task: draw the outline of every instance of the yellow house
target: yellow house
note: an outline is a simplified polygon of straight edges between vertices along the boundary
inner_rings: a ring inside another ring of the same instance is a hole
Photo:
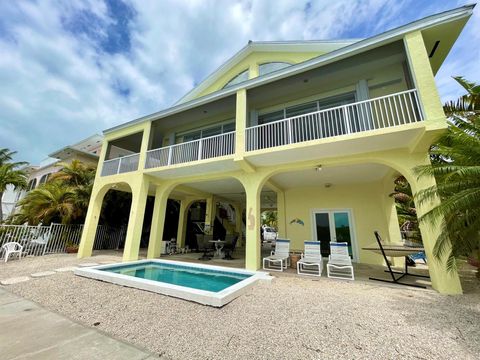
[[[401,238],[393,199],[388,196],[393,190],[393,179],[401,174],[407,178],[414,193],[435,183],[433,178],[417,178],[413,171],[414,166],[429,163],[428,148],[448,125],[433,78],[474,10],[472,6],[465,6],[428,17],[363,40],[271,42],[251,42],[172,107],[106,130],[99,164],[78,257],[90,256],[104,196],[110,188],[132,192],[132,202],[123,257],[124,261],[137,260],[147,196],[156,196],[148,248],[148,258],[160,257],[167,199],[172,198],[181,202],[177,237],[181,247],[184,243],[187,213],[191,203],[203,199],[206,203],[206,214],[202,227],[209,232],[215,218],[217,202],[229,203],[235,210],[236,224],[231,231],[242,231],[241,212],[245,212],[245,263],[247,269],[259,269],[261,262],[260,217],[262,209],[277,208],[279,237],[291,239],[292,249],[302,249],[304,240],[321,240],[323,250],[328,251],[328,243],[340,239],[348,241],[353,261],[381,265],[383,257],[361,249],[374,241],[373,231],[377,230],[392,242]],[[462,293],[458,275],[446,270],[445,261],[435,259],[432,254],[438,229],[421,224],[421,229],[433,287],[441,293]],[[417,209],[419,216],[430,208],[426,205]]]

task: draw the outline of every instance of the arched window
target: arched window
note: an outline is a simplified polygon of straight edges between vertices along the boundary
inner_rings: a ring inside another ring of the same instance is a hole
[[[34,179],[30,180],[27,187],[27,191],[29,191],[35,189],[37,181],[35,177]]]
[[[237,84],[245,81],[248,80],[249,70],[247,69],[241,72],[230,80],[223,88],[227,88],[233,86]]]
[[[290,63],[284,62],[267,62],[269,63],[264,63],[259,65],[259,76],[261,76],[278,70],[282,69],[291,65]]]
[[[47,182],[48,178],[50,174],[50,173],[43,175],[40,180],[39,184],[41,185]]]

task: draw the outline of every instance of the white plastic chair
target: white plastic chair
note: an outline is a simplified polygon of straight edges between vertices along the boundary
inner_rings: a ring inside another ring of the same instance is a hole
[[[317,276],[321,276],[323,268],[323,260],[321,254],[320,241],[304,241],[304,254],[301,255],[301,259],[297,263],[297,274],[302,275]]]
[[[290,240],[286,239],[277,239],[275,245],[275,250],[271,252],[270,256],[263,258],[263,269],[273,271],[282,271],[286,269],[290,264],[290,253],[289,255],[290,247]]]
[[[330,242],[330,252],[329,259],[327,265],[327,275],[329,278],[333,278],[349,280],[354,280],[354,272],[351,259],[348,252],[348,243],[344,242]]]
[[[2,248],[4,251],[5,255],[5,263],[7,262],[10,255],[13,254],[18,254],[18,259],[20,259],[22,254],[23,246],[21,245],[17,242],[8,242],[3,245]]]

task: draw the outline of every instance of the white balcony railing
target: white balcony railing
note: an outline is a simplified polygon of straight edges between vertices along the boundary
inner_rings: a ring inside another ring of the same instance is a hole
[[[138,169],[139,159],[139,154],[138,153],[130,155],[105,161],[104,162],[102,168],[101,176],[106,176],[123,173],[135,171]]]
[[[246,133],[246,150],[250,151],[319,139],[342,135],[398,126],[424,120],[420,107],[416,89],[398,93],[327,109],[247,128]]]
[[[219,157],[233,154],[235,150],[235,132],[231,132],[182,143],[173,145],[157,149],[147,151],[145,168],[151,168],[160,167],[184,163],[206,159]]]

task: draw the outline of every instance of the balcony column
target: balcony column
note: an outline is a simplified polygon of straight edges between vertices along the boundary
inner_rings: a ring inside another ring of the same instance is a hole
[[[206,199],[205,223],[205,233],[209,234],[213,234],[213,230],[216,213],[216,205],[215,200],[213,195]]]
[[[433,250],[440,232],[440,227],[431,225],[424,222],[420,222],[420,230],[422,237],[423,243],[427,257],[430,276],[433,288],[443,294],[462,294],[462,289],[457,271],[447,271],[447,256],[437,259],[433,254]],[[409,161],[413,163],[409,170],[405,171],[404,175],[408,180],[411,186],[414,197],[421,190],[436,185],[435,177],[423,176],[419,178],[412,169],[416,165],[423,165],[430,164],[428,154],[416,154],[411,154]],[[416,203],[417,215],[419,218],[440,202],[438,198],[427,204],[421,204]]]
[[[85,218],[84,225],[79,246],[79,250],[77,256],[78,258],[82,258],[91,256],[92,254],[98,224],[100,216],[104,198],[110,187],[105,186],[100,189],[94,186],[92,192],[89,203],[87,213]],[[96,175],[99,176],[98,170]]]
[[[147,122],[144,127],[142,138],[141,146],[140,150],[139,159],[138,171],[143,171],[145,167],[146,159],[146,152],[148,151],[150,144],[151,140],[150,136],[151,132],[151,122]]]
[[[441,121],[443,124],[446,120],[442,105],[435,82],[428,55],[421,32],[419,30],[405,35],[404,39],[404,43],[414,83],[417,90],[424,115],[426,120],[434,120]]]
[[[283,191],[279,191],[276,193],[277,199],[277,225],[278,237],[283,238],[287,238],[286,229],[287,229],[286,224],[285,198],[285,192]]]
[[[159,258],[161,254],[161,247],[163,239],[164,228],[166,208],[167,208],[168,196],[170,192],[165,186],[160,185],[156,187],[153,213],[150,234],[147,254],[147,258],[151,259],[155,258]]]
[[[247,103],[247,93],[246,89],[241,89],[237,91],[236,98],[236,123],[235,142],[235,159],[241,160],[245,153],[245,133],[247,125],[248,110]]]
[[[179,218],[177,232],[177,247],[180,248],[184,248],[185,246],[185,238],[187,225],[188,211],[189,207],[191,203],[191,200],[185,199],[184,199],[180,201]]]
[[[253,270],[258,270],[261,266],[261,237],[260,233],[261,223],[261,200],[260,195],[263,182],[261,178],[257,175],[249,174],[249,176],[244,178],[242,182],[244,186],[246,194],[246,254],[245,263],[246,269]]]
[[[132,194],[132,200],[124,248],[123,257],[123,261],[130,261],[138,259],[139,249],[143,226],[145,209],[149,186],[149,180],[142,176],[135,176],[129,184],[131,186]]]

